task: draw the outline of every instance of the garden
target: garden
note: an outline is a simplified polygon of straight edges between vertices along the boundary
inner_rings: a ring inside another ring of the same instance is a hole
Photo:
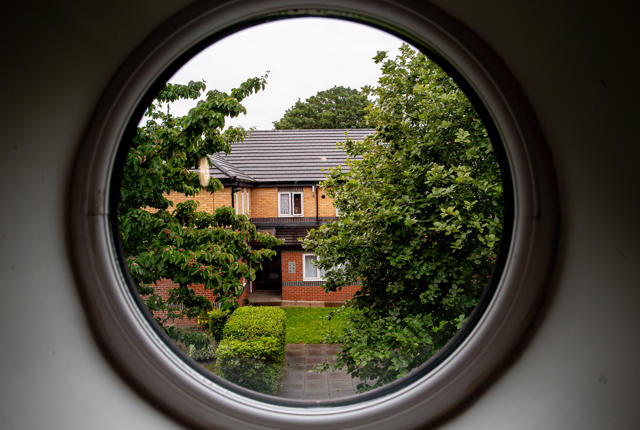
[[[347,307],[297,307],[243,306],[231,312],[215,309],[208,312],[204,318],[200,318],[198,327],[192,336],[185,335],[177,344],[189,356],[215,374],[246,388],[266,394],[278,394],[284,374],[286,344],[323,344],[330,343],[345,332],[349,314],[353,311]]]

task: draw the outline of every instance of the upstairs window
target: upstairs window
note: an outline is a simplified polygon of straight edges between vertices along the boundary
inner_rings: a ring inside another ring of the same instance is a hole
[[[280,217],[291,216],[303,216],[303,201],[302,192],[278,192],[279,200],[279,213],[278,211]]]
[[[250,193],[248,189],[244,188],[234,192],[234,206],[236,214],[243,214],[249,216],[250,212],[250,204],[249,197]]]

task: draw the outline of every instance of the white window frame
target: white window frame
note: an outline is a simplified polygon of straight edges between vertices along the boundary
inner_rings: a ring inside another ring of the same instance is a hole
[[[316,265],[317,272],[318,276],[314,277],[311,277],[307,275],[306,265],[305,260],[308,257],[315,257],[315,261],[317,262],[317,256],[312,253],[303,253],[302,256],[303,279],[303,281],[324,281],[325,279],[324,277],[325,271]]]
[[[280,192],[279,190],[277,200],[278,198],[278,217],[304,217],[304,191],[292,191]],[[301,214],[293,214],[293,196],[299,193],[301,202]],[[283,194],[289,195],[289,206],[287,215],[282,213],[281,195],[285,195]]]
[[[246,209],[245,213],[249,218],[250,216],[250,189],[245,188],[246,196]]]
[[[243,214],[249,216],[250,211],[249,208],[249,190],[246,188],[240,188],[234,192],[234,208],[237,215]],[[240,194],[240,197],[237,196]]]
[[[233,194],[234,202],[234,206],[235,214],[238,215],[240,214],[238,200],[238,191],[236,190]]]

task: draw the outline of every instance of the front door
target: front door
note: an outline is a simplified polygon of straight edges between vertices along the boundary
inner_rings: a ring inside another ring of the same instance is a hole
[[[254,290],[264,290],[281,291],[282,287],[281,264],[281,254],[279,251],[275,256],[268,261],[263,261],[263,269],[256,272],[256,279],[254,283]]]

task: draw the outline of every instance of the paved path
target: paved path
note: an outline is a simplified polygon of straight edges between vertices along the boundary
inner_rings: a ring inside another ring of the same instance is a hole
[[[308,371],[315,368],[317,364],[325,360],[334,361],[336,353],[341,349],[341,345],[333,344],[287,344],[285,363],[286,368],[279,396],[295,399],[322,400],[333,399],[355,394],[358,380],[353,379],[344,371],[338,371],[317,373]]]

